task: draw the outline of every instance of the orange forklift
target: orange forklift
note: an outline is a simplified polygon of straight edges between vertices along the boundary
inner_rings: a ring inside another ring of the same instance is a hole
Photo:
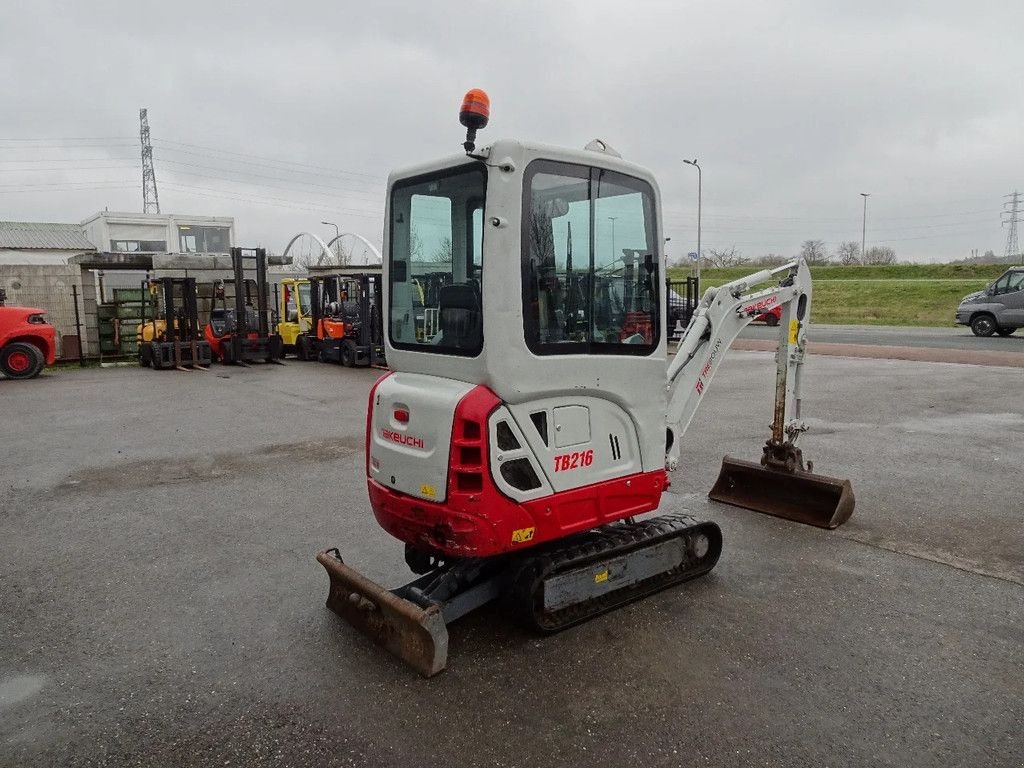
[[[338,363],[347,367],[383,366],[385,362],[381,313],[381,274],[359,273],[316,276],[309,277],[312,320],[310,330],[295,341],[298,359]]]

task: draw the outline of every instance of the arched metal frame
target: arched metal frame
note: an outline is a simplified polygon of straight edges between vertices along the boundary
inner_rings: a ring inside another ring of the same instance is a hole
[[[352,237],[362,242],[370,251],[375,257],[378,263],[382,263],[382,255],[378,249],[365,237],[359,234],[350,232],[342,232],[334,238],[327,242],[327,247],[329,252],[332,245],[336,242],[347,236]]]
[[[355,238],[363,243],[370,251],[376,259],[378,263],[382,263],[382,256],[379,250],[365,237],[356,233],[348,232],[342,232],[330,241],[326,242],[318,236],[312,233],[303,231],[298,233],[292,238],[284,249],[283,256],[287,257],[292,246],[303,237],[310,237],[320,248],[320,253],[316,265],[321,267],[326,258],[335,256],[332,247],[334,243],[346,236]]]

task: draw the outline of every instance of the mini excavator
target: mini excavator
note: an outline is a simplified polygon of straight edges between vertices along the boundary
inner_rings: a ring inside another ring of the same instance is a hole
[[[384,237],[384,337],[391,371],[374,383],[368,399],[365,467],[370,503],[378,524],[405,545],[405,559],[416,579],[388,590],[346,563],[339,548],[325,550],[316,557],[330,575],[329,608],[428,678],[447,666],[448,624],[494,599],[540,633],[555,632],[710,571],[720,556],[723,535],[716,523],[673,512],[652,516],[680,463],[680,443],[733,340],[753,318],[774,307],[781,307],[773,426],[758,463],[726,457],[710,498],[802,523],[833,529],[848,519],[855,505],[851,482],[813,473],[796,444],[807,425],[801,420],[800,375],[804,359],[812,289],[808,265],[801,259],[705,291],[674,354],[669,357],[660,195],[652,173],[627,161],[600,139],[578,150],[505,140],[478,149],[475,135],[488,121],[490,102],[483,90],[469,91],[459,114],[467,133],[462,154],[393,173],[389,178]],[[428,274],[439,287],[427,308],[418,285]]]

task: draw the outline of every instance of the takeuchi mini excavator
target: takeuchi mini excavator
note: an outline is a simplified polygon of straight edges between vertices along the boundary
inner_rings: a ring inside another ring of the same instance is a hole
[[[386,590],[345,563],[338,547],[317,555],[331,578],[327,606],[427,677],[445,668],[447,657],[447,624],[495,598],[542,634],[562,630],[631,601],[711,571],[722,549],[722,534],[717,524],[674,512],[653,516],[679,462],[681,440],[731,343],[752,318],[773,306],[782,307],[773,426],[758,463],[726,458],[711,498],[804,523],[832,529],[848,519],[855,504],[849,481],[813,474],[795,443],[806,428],[800,413],[800,379],[811,300],[810,272],[802,259],[705,291],[674,355],[668,357],[660,196],[654,176],[597,140],[578,151],[507,140],[476,148],[476,131],[486,125],[490,102],[482,91],[469,91],[459,116],[467,131],[463,154],[393,173],[388,182],[383,271],[386,356],[393,370],[375,383],[368,400],[365,465],[370,502],[379,525],[405,544],[405,560],[417,578],[404,586]],[[439,287],[426,307],[418,285],[425,274]]]

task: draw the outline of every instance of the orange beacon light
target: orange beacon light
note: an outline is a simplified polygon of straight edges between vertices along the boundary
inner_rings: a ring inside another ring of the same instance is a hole
[[[465,94],[459,113],[460,123],[467,128],[466,140],[463,145],[467,154],[471,154],[475,148],[476,131],[485,127],[489,119],[490,101],[486,92],[481,89],[471,89]]]

